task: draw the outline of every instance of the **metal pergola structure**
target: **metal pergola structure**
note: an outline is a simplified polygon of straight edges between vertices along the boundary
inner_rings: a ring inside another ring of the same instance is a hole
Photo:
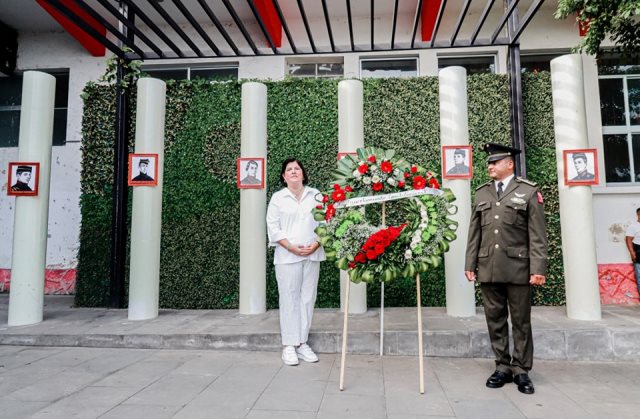
[[[338,54],[358,52],[413,51],[425,49],[507,46],[513,145],[523,151],[516,163],[516,171],[526,177],[519,38],[545,0],[532,0],[521,19],[518,13],[519,0],[486,0],[477,20],[470,26],[469,11],[473,0],[413,0],[415,7],[411,27],[403,28],[412,35],[409,40],[399,41],[398,12],[401,0],[385,0],[384,5],[393,4],[389,42],[375,43],[376,27],[381,23],[374,0],[270,0],[37,0],[39,4],[58,16],[57,20],[70,32],[78,32],[90,42],[98,43],[123,60],[175,60],[201,58],[208,59],[252,56],[295,56],[311,54]],[[124,307],[124,295],[127,229],[127,136],[128,116],[126,91],[118,91],[116,107],[116,135],[114,169],[110,305],[114,307]],[[356,42],[354,34],[356,5],[361,12],[363,5],[368,7],[369,36],[366,42]],[[308,11],[317,6],[321,4],[321,31],[312,27]],[[442,22],[446,12],[457,14],[454,25],[444,34]],[[489,15],[497,10],[500,16],[492,29],[486,27]],[[304,30],[297,38],[291,26],[292,21],[302,21]],[[332,20],[338,7],[346,11],[346,22]],[[337,37],[339,25],[347,25],[348,36]],[[124,76],[121,64],[117,70],[118,79]],[[68,27],[59,19],[60,15],[67,23]],[[465,22],[468,30],[462,35]],[[287,42],[282,42],[283,31]]]

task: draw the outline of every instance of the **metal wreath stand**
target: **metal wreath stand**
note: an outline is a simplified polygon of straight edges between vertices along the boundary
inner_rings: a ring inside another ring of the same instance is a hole
[[[419,372],[419,390],[420,394],[424,394],[424,377],[423,342],[423,336],[421,302],[420,273],[416,273],[416,280],[417,304],[418,333],[418,350]],[[348,317],[349,309],[350,287],[351,280],[349,278],[346,285],[345,302],[341,356],[341,361],[339,385],[340,392],[344,390],[344,376],[346,360],[346,354],[348,335]],[[381,282],[381,295],[380,318],[380,356],[383,356],[384,328],[384,282]],[[383,201],[382,208],[381,224],[383,228],[386,227],[385,214],[385,204]]]

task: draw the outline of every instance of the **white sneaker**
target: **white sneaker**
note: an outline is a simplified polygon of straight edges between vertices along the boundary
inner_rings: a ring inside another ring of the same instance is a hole
[[[282,354],[282,358],[283,362],[287,365],[294,366],[299,364],[298,356],[296,355],[296,351],[293,346],[285,346],[283,349]]]
[[[297,348],[296,347],[296,352],[299,358],[306,362],[318,362],[318,358],[317,356],[311,348],[310,348],[306,343],[302,344]]]

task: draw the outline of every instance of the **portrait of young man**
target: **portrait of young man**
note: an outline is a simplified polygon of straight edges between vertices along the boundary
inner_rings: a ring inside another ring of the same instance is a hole
[[[587,155],[583,152],[573,153],[572,158],[573,162],[577,175],[571,179],[571,181],[594,180],[596,176],[588,170],[588,160]]]
[[[258,176],[258,172],[259,164],[254,160],[247,160],[245,167],[245,176],[241,180],[241,185],[260,185],[262,182]]]
[[[9,162],[7,194],[11,196],[38,196],[39,171],[40,163],[34,162]]]
[[[250,157],[245,158],[237,158],[237,187],[241,189],[260,189],[264,188],[264,172],[265,158]]]
[[[137,182],[150,182],[155,181],[153,177],[149,175],[149,165],[150,161],[149,158],[141,158],[138,163],[138,175],[133,178],[132,181]]]
[[[31,192],[32,188],[29,186],[32,176],[32,168],[33,167],[29,166],[22,165],[17,167],[16,172],[16,179],[15,183],[11,187],[11,191],[16,192]]]

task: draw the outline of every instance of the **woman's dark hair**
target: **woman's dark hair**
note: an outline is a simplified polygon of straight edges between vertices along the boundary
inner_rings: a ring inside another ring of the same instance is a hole
[[[286,170],[287,165],[293,162],[297,163],[301,169],[303,174],[303,185],[307,185],[308,183],[308,178],[307,173],[301,161],[295,158],[288,158],[283,161],[280,174],[280,182],[286,186],[286,183],[284,179],[284,174]]]

